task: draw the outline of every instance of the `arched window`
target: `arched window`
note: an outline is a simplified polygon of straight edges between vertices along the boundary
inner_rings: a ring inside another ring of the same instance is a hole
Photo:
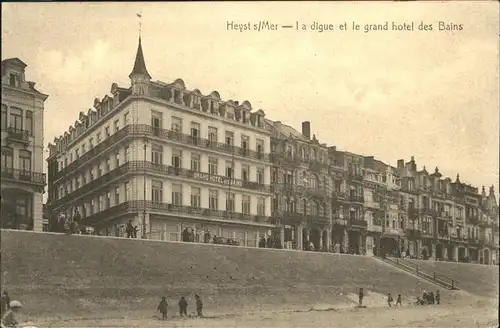
[[[319,208],[318,204],[314,201],[311,202],[311,208],[310,206],[311,211],[310,211],[311,213],[309,214],[314,215],[318,215],[319,213]]]
[[[31,171],[31,152],[26,150],[19,150],[19,169],[25,171]]]
[[[305,148],[301,148],[301,155],[302,159],[306,159],[306,153]]]
[[[319,179],[315,174],[311,174],[310,178],[309,179],[309,187],[312,188],[319,188]]]
[[[310,159],[311,161],[315,161],[316,159],[316,151],[315,149],[311,149],[311,154]]]
[[[1,167],[4,168],[8,168],[12,169],[13,167],[13,149],[8,147],[2,147],[1,150]]]

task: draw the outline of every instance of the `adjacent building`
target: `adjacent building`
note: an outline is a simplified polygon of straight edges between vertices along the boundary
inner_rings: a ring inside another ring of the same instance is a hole
[[[1,63],[2,86],[1,109],[1,225],[2,228],[43,231],[43,196],[46,179],[43,169],[44,165],[43,152],[43,133],[44,103],[48,96],[36,90],[34,82],[27,81],[25,75],[27,64],[18,58],[4,59]]]
[[[250,102],[224,101],[216,91],[204,96],[199,90],[188,90],[181,79],[168,83],[153,80],[147,71],[140,38],[135,63],[129,76],[131,85],[123,88],[113,83],[109,95],[94,101],[93,108],[81,113],[73,125],[50,145],[49,170],[49,207],[55,213],[65,212],[69,215],[79,212],[83,223],[92,227],[101,235],[123,236],[123,226],[130,221],[144,238],[181,241],[183,232],[193,232],[197,240],[204,240],[204,234],[237,240],[240,245],[257,246],[258,240],[275,226],[271,216],[271,192],[270,132],[266,128],[264,111],[253,109]]]

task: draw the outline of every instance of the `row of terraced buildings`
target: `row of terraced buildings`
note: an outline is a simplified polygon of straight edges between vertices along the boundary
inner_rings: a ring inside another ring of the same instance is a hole
[[[48,214],[53,224],[61,212],[71,216],[80,215],[82,223],[101,235],[124,236],[124,226],[129,221],[139,228],[139,237],[170,241],[181,241],[187,229],[195,236],[195,241],[206,241],[206,234],[236,241],[240,245],[257,247],[263,238],[273,239],[273,247],[303,250],[336,251],[372,255],[383,254],[489,264],[498,263],[498,208],[493,187],[486,191],[461,182],[458,174],[454,180],[444,178],[437,167],[433,171],[419,170],[413,157],[408,161],[399,160],[394,167],[371,157],[339,150],[320,142],[312,132],[310,122],[303,122],[301,132],[281,122],[267,119],[264,110],[254,110],[250,102],[224,101],[216,91],[204,96],[199,90],[188,90],[181,79],[168,83],[153,81],[146,67],[140,39],[134,65],[130,77],[131,85],[123,88],[113,83],[109,95],[94,100],[93,108],[81,113],[73,125],[49,145],[48,172]],[[16,183],[31,183],[11,174],[14,162],[4,161],[4,147],[18,153],[30,144],[11,137],[12,129],[2,124],[2,205],[4,209],[4,193],[12,195]],[[36,230],[42,230],[40,203],[34,197],[36,206],[30,209],[33,214],[15,219]],[[10,215],[2,209],[2,226]],[[11,115],[11,105],[5,104],[5,116]],[[4,180],[14,185],[4,190]]]

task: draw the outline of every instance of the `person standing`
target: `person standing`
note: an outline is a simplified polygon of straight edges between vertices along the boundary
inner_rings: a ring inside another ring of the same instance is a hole
[[[362,307],[362,303],[364,296],[363,288],[359,288],[359,307]]]
[[[439,305],[440,303],[440,293],[438,289],[436,292],[435,299],[437,304]]]
[[[402,298],[401,294],[398,294],[397,301],[395,305],[396,306],[402,306]]]
[[[392,293],[388,293],[387,302],[388,302],[388,306],[391,307],[392,307],[393,298],[391,294]]]
[[[162,315],[162,320],[167,320],[167,310],[168,304],[165,296],[163,296],[157,308],[157,312],[158,310]]]
[[[134,228],[132,224],[132,222],[133,221],[129,220],[126,226],[126,237],[128,238],[132,238],[133,236]]]
[[[10,298],[7,291],[3,291],[0,302],[1,302],[0,306],[0,317],[10,309]]]
[[[183,317],[184,315],[187,316],[187,310],[188,304],[185,298],[186,297],[181,297],[180,301],[179,302],[179,306],[180,316]]]
[[[198,317],[202,317],[203,315],[203,303],[199,295],[195,294],[196,302],[197,311]]]

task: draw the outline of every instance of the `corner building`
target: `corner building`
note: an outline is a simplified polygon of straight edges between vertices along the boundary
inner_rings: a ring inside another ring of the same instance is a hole
[[[48,96],[38,91],[35,87],[35,83],[26,80],[25,76],[26,64],[18,58],[12,58],[1,61],[2,82],[1,113],[1,213],[1,228],[42,231],[44,227],[43,218],[43,195],[46,182],[46,177],[43,171],[43,129],[44,103]]]
[[[83,218],[83,224],[91,226],[101,235],[123,236],[125,224],[130,220],[139,230],[139,237],[163,240],[181,241],[181,232],[187,229],[194,231],[197,241],[203,241],[205,232],[209,231],[212,236],[231,238],[246,246],[257,246],[259,238],[270,231],[274,224],[271,218],[270,153],[270,132],[265,129],[265,113],[261,110],[253,110],[250,102],[223,101],[216,91],[204,96],[199,90],[187,90],[181,78],[169,84],[158,81],[153,82],[145,64],[140,38],[134,66],[130,76],[131,86],[124,89],[113,83],[110,95],[94,102],[94,108],[81,113],[75,124],[51,144],[49,161],[50,208],[53,213],[66,212],[70,217],[78,211]]]

